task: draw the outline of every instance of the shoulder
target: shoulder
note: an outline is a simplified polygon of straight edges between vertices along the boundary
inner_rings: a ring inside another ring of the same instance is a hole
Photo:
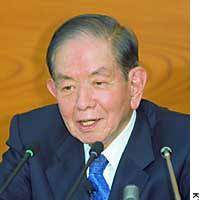
[[[55,127],[57,123],[62,121],[62,116],[61,118],[60,113],[57,104],[53,104],[51,105],[50,105],[35,109],[25,113],[18,114],[13,117],[12,122],[16,123],[19,127],[21,132],[22,131],[31,131],[32,129],[34,130],[40,128],[40,129],[44,129],[48,127],[53,125],[53,123]]]
[[[43,117],[46,116],[50,116],[48,117],[52,116],[48,114],[59,114],[59,112],[58,105],[56,104],[50,104],[52,105],[41,106],[43,107],[36,108],[27,112],[21,113],[17,115],[21,118],[30,120],[31,118],[31,121],[36,119],[39,120]]]
[[[152,127],[153,127],[159,123],[160,124],[166,124],[170,123],[177,124],[184,124],[187,126],[189,126],[189,115],[169,110],[168,108],[162,107],[159,106],[151,102],[146,100],[142,100],[140,105],[138,109],[138,111],[145,115],[149,122]]]
[[[140,107],[138,109],[138,113],[142,113],[140,114],[144,116],[147,121],[152,131],[151,130],[152,137],[156,146],[160,147],[165,146],[171,146],[175,148],[184,144],[185,148],[189,147],[189,138],[190,124],[189,115],[171,111],[166,108],[161,107],[151,102],[146,100],[142,100]]]
[[[10,137],[7,143],[11,146],[15,146],[19,144],[19,148],[31,146],[34,144],[50,145],[51,147],[56,141],[60,140],[67,131],[59,111],[57,103],[56,104],[50,105],[35,109],[28,112],[15,115],[12,120],[10,128]]]

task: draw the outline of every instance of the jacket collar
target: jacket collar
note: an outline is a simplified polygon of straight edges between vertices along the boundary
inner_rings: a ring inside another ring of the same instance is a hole
[[[65,133],[63,137],[63,141],[58,146],[51,163],[50,164],[46,170],[46,172],[47,178],[51,186],[54,195],[54,199],[57,200],[61,200],[65,199],[66,196],[83,168],[85,162],[84,161],[83,145],[78,140],[67,133]],[[77,190],[72,199],[76,200],[83,199],[89,199],[89,195],[83,179],[82,183],[81,184],[77,189]]]
[[[152,147],[151,138],[151,131],[152,131],[148,123],[148,121],[145,117],[139,109],[137,112],[136,122],[130,138],[121,159],[113,181],[113,185],[112,186],[109,200],[122,199],[122,194],[123,190],[126,185],[133,184],[139,187],[140,193],[141,193],[149,177],[149,176],[146,171],[145,173],[145,168],[154,160],[154,156]]]

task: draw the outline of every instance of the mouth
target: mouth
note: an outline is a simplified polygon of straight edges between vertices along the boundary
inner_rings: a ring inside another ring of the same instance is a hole
[[[89,119],[85,120],[80,120],[78,121],[79,129],[82,131],[89,131],[93,129],[95,129],[95,127],[96,127],[98,123],[101,119]]]

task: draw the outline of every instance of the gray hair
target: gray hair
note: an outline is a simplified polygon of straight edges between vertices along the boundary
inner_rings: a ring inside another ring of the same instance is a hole
[[[84,34],[91,35],[97,38],[101,38],[108,39],[111,43],[112,52],[114,56],[116,61],[119,65],[122,72],[126,80],[128,79],[128,73],[130,69],[138,65],[138,42],[136,36],[133,32],[122,26],[113,18],[109,16],[102,15],[96,14],[84,14],[72,18],[67,21],[57,29],[52,38],[48,47],[46,59],[49,71],[53,79],[55,79],[55,74],[54,57],[56,53],[57,48],[61,46],[66,40],[75,38],[77,36]]]

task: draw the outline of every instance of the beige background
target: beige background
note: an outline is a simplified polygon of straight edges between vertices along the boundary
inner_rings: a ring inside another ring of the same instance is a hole
[[[159,104],[180,112],[189,113],[189,0],[171,0],[167,1],[157,0],[90,0],[7,0],[1,2],[0,11],[0,67],[1,71],[0,76],[0,92],[1,96],[0,101],[0,158],[2,153],[7,148],[5,142],[9,134],[9,124],[11,119],[14,114],[30,110],[36,107],[48,104],[55,101],[48,93],[46,87],[46,80],[49,76],[45,62],[45,53],[50,38],[56,27],[72,16],[84,13],[99,13],[111,15],[118,19],[121,23],[135,30],[140,43],[140,60],[142,64],[148,70],[148,81],[145,93],[145,97]]]

